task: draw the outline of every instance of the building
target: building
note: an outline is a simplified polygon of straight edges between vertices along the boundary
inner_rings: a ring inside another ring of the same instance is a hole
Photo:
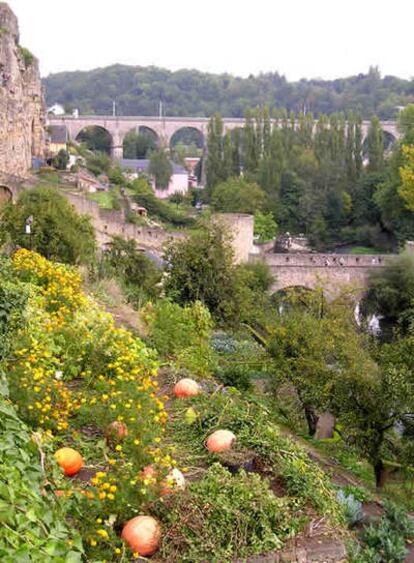
[[[154,180],[150,178],[149,169],[150,159],[123,159],[119,161],[122,170],[128,174],[129,178],[133,179],[144,175],[149,177],[156,196],[161,199],[167,198],[175,193],[187,193],[189,186],[189,174],[186,168],[171,161],[173,171],[168,188],[166,189],[156,189]]]
[[[49,131],[49,151],[51,156],[54,156],[58,154],[60,150],[67,150],[68,134],[66,126],[60,126],[52,125],[48,127]]]
[[[56,116],[64,115],[65,114],[65,110],[63,106],[60,104],[56,103],[46,110],[48,114],[50,113]]]

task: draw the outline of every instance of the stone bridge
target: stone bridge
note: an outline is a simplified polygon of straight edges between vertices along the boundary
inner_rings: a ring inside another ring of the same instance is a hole
[[[166,117],[144,116],[95,116],[49,116],[48,125],[65,126],[70,140],[75,140],[83,129],[93,126],[104,129],[111,136],[111,151],[113,158],[123,159],[123,142],[126,134],[132,131],[138,132],[142,128],[151,130],[160,143],[168,146],[176,133],[182,129],[194,129],[200,134],[203,144],[207,136],[207,126],[210,118],[198,117]],[[382,121],[381,125],[384,132],[392,141],[400,137],[396,121]],[[244,118],[223,118],[224,131],[244,127]],[[362,134],[364,140],[367,135],[370,121],[362,121]]]
[[[326,288],[328,296],[334,297],[341,289],[348,288],[353,290],[358,297],[363,293],[367,285],[369,273],[374,269],[383,268],[389,261],[394,259],[396,255],[354,255],[305,253],[301,254],[269,253],[264,258],[275,278],[272,288],[272,293],[292,287],[301,287],[309,289],[314,289],[319,286]]]

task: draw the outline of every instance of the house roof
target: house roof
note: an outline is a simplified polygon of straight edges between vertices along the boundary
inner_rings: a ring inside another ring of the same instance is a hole
[[[150,161],[149,159],[121,159],[119,162],[121,168],[124,170],[129,168],[135,171],[143,172],[147,171],[149,167]],[[187,170],[182,166],[178,164],[173,161],[170,161],[173,169],[173,174],[188,174]]]
[[[67,131],[66,126],[55,125],[51,125],[50,127],[49,125],[50,137],[50,141],[53,143],[66,143],[68,139],[68,135]]]

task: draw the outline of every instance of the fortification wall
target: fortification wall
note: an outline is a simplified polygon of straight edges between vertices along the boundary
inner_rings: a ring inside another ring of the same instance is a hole
[[[66,192],[66,196],[75,208],[78,213],[89,215],[96,231],[97,241],[100,246],[110,243],[112,236],[121,236],[126,239],[134,239],[143,248],[151,250],[159,254],[161,254],[165,245],[173,240],[182,239],[186,236],[182,233],[176,232],[168,232],[160,228],[154,228],[136,225],[131,223],[126,223],[123,211],[103,210],[97,203],[77,194]]]

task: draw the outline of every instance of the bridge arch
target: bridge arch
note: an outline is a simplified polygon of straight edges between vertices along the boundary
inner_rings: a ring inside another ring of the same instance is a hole
[[[201,156],[205,143],[205,139],[204,132],[200,129],[194,126],[182,126],[174,131],[169,140],[169,146],[172,151],[175,147],[180,144],[184,145],[190,152],[185,156]]]
[[[122,142],[123,159],[143,159],[148,158],[150,152],[160,145],[160,139],[158,133],[152,128],[145,126],[132,127],[123,137]]]
[[[75,137],[75,140],[80,143],[84,143],[88,149],[105,153],[109,155],[113,154],[114,144],[114,139],[111,133],[106,128],[101,125],[89,125],[81,128],[77,133]]]

